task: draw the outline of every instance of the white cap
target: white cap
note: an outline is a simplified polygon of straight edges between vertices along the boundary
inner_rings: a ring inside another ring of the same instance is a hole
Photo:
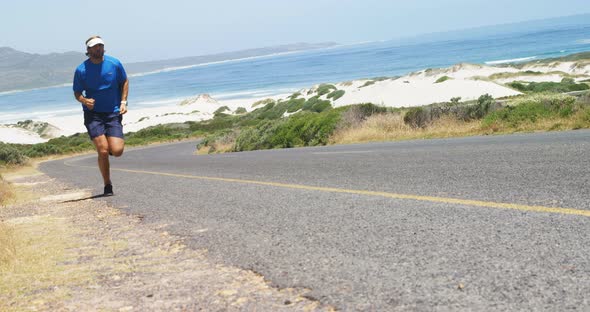
[[[98,38],[93,38],[92,40],[88,41],[86,45],[87,45],[88,48],[92,47],[98,44],[103,44],[104,46],[104,41],[100,38],[96,37]]]

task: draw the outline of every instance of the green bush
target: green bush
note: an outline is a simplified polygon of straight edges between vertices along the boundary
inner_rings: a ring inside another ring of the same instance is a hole
[[[320,113],[308,112],[301,112],[284,119],[264,121],[256,126],[244,129],[238,136],[234,147],[234,151],[243,151],[263,149],[284,148],[299,146],[309,146],[326,144],[329,137],[334,130],[340,118],[342,109],[335,109]]]
[[[376,114],[386,113],[388,111],[386,107],[376,105],[372,103],[365,103],[361,104],[357,104],[350,107],[354,107],[358,108],[361,113],[365,118],[370,116]]]
[[[197,128],[202,125],[195,127],[197,123],[191,122],[184,122],[186,123],[167,124],[154,126],[142,129],[136,132],[131,132],[126,135],[126,145],[131,145],[129,146],[148,144],[148,143],[184,139],[193,136],[200,132]],[[210,121],[218,120],[215,118]]]
[[[321,112],[331,107],[331,102],[327,100],[320,100],[318,95],[310,98],[303,104],[302,109],[302,110],[307,111]]]
[[[30,148],[26,149],[26,154],[30,157],[41,157],[50,155],[54,155],[63,154],[72,151],[67,147],[61,146],[61,148],[56,145],[49,143],[42,143],[40,144],[36,144],[31,146]]]
[[[317,89],[317,96],[319,97],[323,95],[327,94],[337,89],[334,85],[328,84],[321,84]]]
[[[210,148],[208,152],[213,153],[217,152],[215,143],[219,143],[223,144],[232,143],[235,141],[236,135],[236,131],[231,130],[228,129],[216,132],[207,136],[197,145],[197,150],[207,146]]]
[[[281,118],[287,109],[287,102],[274,102],[265,105],[265,106],[257,109],[252,112],[248,118],[251,118],[261,120],[274,119]]]
[[[196,122],[185,122],[189,127],[189,132],[213,132],[230,128],[232,128],[239,118],[235,116],[222,115],[224,116],[218,116],[212,119]]]
[[[235,111],[235,114],[243,114],[247,113],[247,112],[246,108],[242,107],[238,107]]]
[[[260,100],[254,103],[253,103],[252,107],[254,107],[262,105],[266,105],[270,103],[274,103],[275,101],[272,99],[269,98],[267,99]]]
[[[461,120],[468,121],[470,120],[481,119],[491,111],[495,106],[495,102],[493,96],[486,94],[479,97],[475,105],[469,105],[461,107],[461,109],[456,110],[456,117]]]
[[[95,149],[93,145],[86,133],[79,133],[67,137],[63,136],[49,140],[49,141],[32,145],[18,145],[21,152],[26,156],[30,158],[37,157],[42,157],[52,155],[57,155],[80,152],[86,151]]]
[[[335,101],[341,97],[345,94],[345,91],[343,90],[337,90],[328,94],[327,98],[332,100]]]
[[[228,106],[221,106],[223,107],[219,107],[214,113],[214,117],[215,116],[219,115],[227,111],[231,111],[230,110]]]
[[[366,81],[360,88],[366,87],[371,85],[375,84],[376,81],[372,80],[368,80],[370,81]]]
[[[344,107],[345,111],[341,115],[340,121],[337,126],[338,129],[344,129],[358,126],[359,125],[370,116],[375,114],[384,113],[388,110],[384,107],[380,106],[370,103],[365,103],[363,104],[358,104]]]
[[[441,83],[447,80],[452,79],[451,77],[444,75],[446,76],[443,76],[439,78],[434,82],[436,83]]]
[[[425,128],[430,121],[430,116],[429,112],[425,109],[421,107],[413,107],[408,110],[404,116],[404,123],[408,125],[413,128]]]
[[[558,94],[540,94],[526,97],[513,101],[510,105],[489,114],[484,119],[482,124],[485,128],[495,123],[503,123],[511,127],[516,128],[523,123],[534,122],[540,119],[551,117],[567,117],[572,115],[578,109],[575,105],[576,99],[570,96]]]
[[[285,110],[289,113],[292,113],[297,111],[301,109],[305,103],[307,101],[304,99],[297,99],[293,98],[287,102],[287,110]]]
[[[26,163],[28,159],[16,146],[12,144],[8,144],[0,142],[0,164],[13,165],[21,165]]]
[[[332,108],[330,101],[324,101],[320,100],[313,104],[309,110],[313,112],[322,112],[326,110],[328,110]]]
[[[561,82],[531,82],[527,84],[524,84],[520,82],[514,82],[507,84],[511,87],[525,93],[540,93],[544,92],[561,93],[586,90],[590,89],[590,86],[584,83],[577,83],[571,78],[563,78]]]

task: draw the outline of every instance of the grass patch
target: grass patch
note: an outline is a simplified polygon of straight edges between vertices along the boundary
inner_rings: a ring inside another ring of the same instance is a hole
[[[547,75],[555,73],[566,75],[562,72],[557,72],[545,73],[537,71],[534,71],[528,70],[526,71],[512,72],[508,72],[496,73],[489,76],[488,78],[493,80],[498,79],[503,79],[516,77],[523,76],[536,76]]]
[[[321,113],[313,112],[301,112],[294,115],[287,119],[271,120],[266,121],[260,124],[255,127],[244,129],[236,139],[233,151],[244,151],[279,148],[286,148],[300,146],[307,146],[322,145],[327,143],[329,137],[335,128],[340,118],[340,115],[343,109],[332,109]]]
[[[497,107],[489,96],[482,96],[476,102],[460,103],[456,100],[452,103],[445,103],[413,108],[402,111],[388,111],[384,113],[374,114],[359,122],[353,123],[348,127],[338,127],[328,141],[332,144],[344,144],[365,142],[431,138],[440,138],[490,134],[495,133],[510,133],[522,131],[543,131],[566,130],[590,128],[590,105],[571,96],[556,94],[535,94],[513,98],[506,107]]]
[[[15,195],[13,190],[10,184],[4,180],[3,176],[1,174],[0,177],[0,207],[7,205],[10,202],[14,200]],[[0,247],[0,249],[0,259],[2,251]]]
[[[214,112],[214,116],[220,115],[221,114],[227,111],[231,111],[230,110],[228,106],[222,106],[220,107],[216,110]]]
[[[0,310],[9,309],[19,310],[26,309],[36,305],[42,306],[47,302],[57,302],[65,300],[69,295],[64,286],[84,285],[93,279],[93,274],[89,269],[75,264],[78,255],[75,249],[79,245],[76,237],[80,234],[62,219],[46,216],[32,216],[8,220],[0,223],[0,250],[2,250],[0,261],[0,297],[7,298],[0,302]],[[38,289],[56,289],[50,292],[37,292]]]
[[[571,78],[563,78],[561,82],[532,82],[528,83],[514,82],[507,84],[509,86],[515,89],[524,93],[539,93],[543,92],[562,93],[576,91],[581,91],[590,89],[589,85],[585,83],[577,83]]]
[[[0,165],[24,165],[28,161],[28,157],[23,152],[22,148],[19,148],[20,145],[15,144],[11,144],[0,142]]]
[[[136,132],[131,132],[126,134],[126,146],[135,146],[146,145],[151,143],[160,142],[179,140],[185,139],[199,135],[201,132],[192,129],[191,127],[192,123],[186,122],[187,123],[159,125],[145,128]],[[91,146],[86,150],[93,150],[95,149]]]
[[[583,118],[590,107],[577,103],[575,97],[558,94],[537,94],[516,99],[510,103],[510,105],[500,110],[491,113],[484,117],[482,121],[482,127],[485,129],[491,129],[494,131],[506,131],[549,130],[555,127],[555,123],[560,123],[559,129],[571,128],[572,121],[576,123],[581,127],[588,127],[589,123]]]
[[[374,84],[377,82],[374,80],[368,80],[370,81],[366,81],[362,86],[358,87],[361,88],[369,86]]]
[[[317,96],[320,97],[323,95],[329,94],[331,92],[337,90],[337,89],[334,85],[330,84],[320,84],[316,91],[317,92]]]
[[[5,268],[11,267],[16,260],[16,248],[14,230],[2,221],[0,221],[0,273]]]
[[[269,99],[265,99],[257,101],[254,103],[253,103],[252,107],[254,107],[264,105],[265,105],[276,102],[272,99],[268,98]]]
[[[436,83],[441,83],[450,79],[452,79],[451,77],[444,75],[446,76],[443,76],[439,78],[434,82]]]
[[[336,128],[351,127],[352,124],[356,124],[372,114],[386,112],[386,108],[370,104],[356,105],[332,109],[328,101],[319,100],[317,96],[305,102],[306,109],[286,118],[266,119],[250,126],[243,126],[234,130],[211,135],[198,145],[198,154],[215,153],[229,151],[245,151],[262,149],[285,148],[300,146],[310,146],[327,144],[329,138]],[[297,101],[300,105],[302,98],[277,104],[277,106],[286,105],[290,102]],[[325,104],[329,109],[322,109]],[[276,109],[275,105],[268,109]]]
[[[331,100],[335,101],[341,97],[345,94],[345,91],[343,90],[337,90],[328,94],[327,97],[329,99],[333,99]]]
[[[395,141],[399,140],[452,137],[474,135],[478,133],[479,127],[479,122],[475,121],[468,122],[460,121],[451,116],[446,116],[435,121],[423,128],[414,128],[405,122],[401,113],[387,113],[385,114],[377,114],[369,117],[362,123],[356,127],[352,128],[338,130],[330,137],[329,142],[332,144],[348,144],[364,142]]]

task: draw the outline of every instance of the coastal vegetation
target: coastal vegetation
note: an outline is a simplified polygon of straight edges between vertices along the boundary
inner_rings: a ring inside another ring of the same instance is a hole
[[[543,93],[544,94],[528,95],[509,100],[507,105],[498,105],[497,101],[488,102],[489,96],[483,96],[476,101],[454,104],[449,102],[404,110],[392,111],[371,116],[359,123],[335,131],[329,140],[329,144],[342,144],[377,141],[385,141],[415,139],[456,137],[460,136],[502,134],[524,131],[569,130],[575,129],[590,128],[590,100],[588,96],[577,98],[567,95]],[[489,110],[481,119],[477,118],[486,110]]]
[[[374,80],[370,80],[366,81],[362,86],[359,87],[361,88],[369,86],[374,84],[377,82]]]
[[[473,101],[461,101],[461,97],[454,97],[445,102],[418,107],[402,108],[391,108],[368,103],[334,108],[333,103],[346,93],[331,84],[322,84],[304,94],[297,92],[284,99],[266,99],[255,103],[253,111],[247,112],[245,108],[238,108],[233,112],[225,105],[216,110],[212,119],[196,122],[162,124],[126,134],[126,145],[134,146],[199,137],[204,138],[197,147],[199,153],[215,153],[304,146],[418,138],[429,138],[545,130],[560,130],[590,128],[590,91],[576,96],[561,94],[570,91],[582,91],[590,89],[587,82],[576,82],[572,77],[565,77],[559,82],[513,82],[508,84],[525,94],[503,99],[495,99],[486,94]],[[27,163],[27,159],[92,151],[93,147],[86,134],[76,134],[71,136],[55,138],[43,143],[33,145],[0,143],[0,166],[17,166]],[[436,81],[447,80],[448,76],[443,76]],[[380,80],[376,77],[366,83]]]
[[[5,181],[2,175],[0,173],[0,207],[1,207],[8,203],[14,196],[12,189],[9,184]],[[0,257],[0,262],[2,262],[2,260]]]
[[[334,101],[338,99],[344,95],[345,94],[345,90],[335,90],[327,95],[327,98],[330,99],[334,100]]]
[[[329,93],[333,91],[338,89],[333,85],[331,84],[322,84],[317,88],[316,92],[318,97]],[[310,90],[310,92],[313,92],[313,90]]]
[[[443,76],[439,78],[434,82],[436,83],[441,83],[447,80],[452,79],[451,77],[444,75],[446,76]]]
[[[559,93],[566,92],[581,91],[590,89],[589,85],[585,83],[577,83],[571,78],[564,78],[559,82],[536,82],[524,83],[516,81],[508,84],[511,87],[515,89],[524,93],[531,93],[550,92]]]

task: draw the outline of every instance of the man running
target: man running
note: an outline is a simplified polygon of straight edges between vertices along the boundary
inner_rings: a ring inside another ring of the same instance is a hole
[[[122,123],[122,115],[127,112],[127,100],[129,85],[126,73],[121,63],[118,59],[104,54],[104,40],[99,36],[92,36],[86,42],[86,48],[88,59],[76,68],[73,83],[73,89],[76,100],[82,104],[84,115],[84,123],[98,154],[98,164],[104,183],[104,196],[113,196],[113,188],[110,176],[109,154],[118,157],[122,155],[125,146]]]

